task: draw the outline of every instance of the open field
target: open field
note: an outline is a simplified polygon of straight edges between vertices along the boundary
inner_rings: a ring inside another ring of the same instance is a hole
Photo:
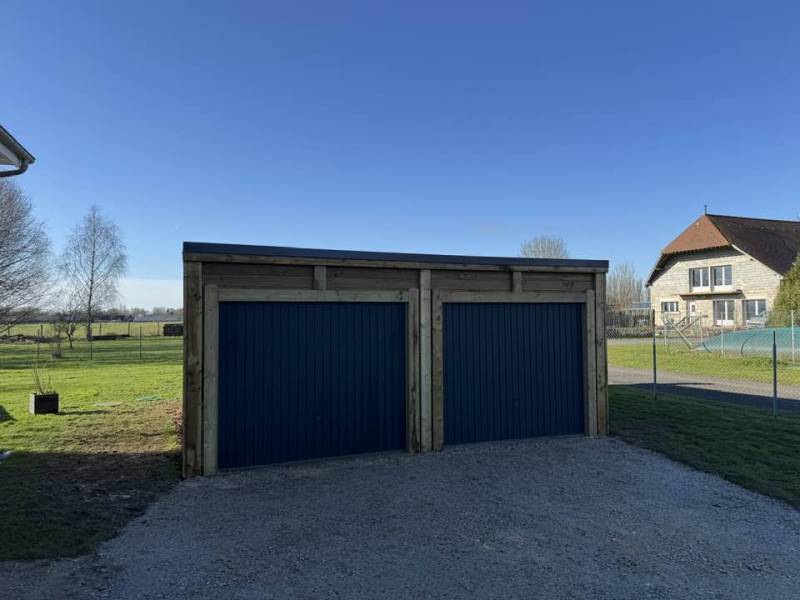
[[[610,432],[632,444],[653,450],[703,471],[715,473],[732,482],[747,488],[782,500],[795,507],[800,507],[800,415],[774,416],[762,410],[678,396],[660,395],[655,401],[647,391],[615,386],[610,386]]]
[[[65,348],[63,359],[49,359],[44,347],[41,353],[55,389],[61,394],[61,412],[56,415],[30,415],[27,402],[33,385],[31,367],[36,358],[36,344],[0,344],[0,449],[13,452],[0,466],[0,519],[0,559],[49,557],[77,555],[114,536],[120,528],[140,513],[158,495],[170,489],[179,477],[179,445],[176,422],[180,405],[182,338],[149,338],[142,342],[143,360],[139,360],[139,340],[94,342],[94,360],[89,361],[87,343],[79,342],[73,352]]]
[[[164,325],[170,323],[183,323],[179,320],[175,321],[136,322],[104,321],[94,323],[94,335],[104,335],[113,334],[122,335],[129,334],[133,337],[138,337],[141,328],[142,336],[149,337],[162,335]],[[14,335],[35,336],[39,335],[40,327],[43,335],[48,337],[55,335],[51,323],[22,323],[11,327],[10,331],[4,333],[4,335]],[[76,339],[84,339],[86,335],[86,328],[84,324],[77,328]]]
[[[666,349],[662,343],[657,344],[657,358],[658,370],[679,373],[689,373],[698,375],[721,376],[732,379],[766,382],[771,382],[773,376],[771,359],[767,357],[743,357],[734,350],[724,357],[719,353],[711,353],[699,350],[690,350],[673,342],[672,346]],[[652,348],[650,340],[640,340],[638,344],[626,339],[624,344],[609,340],[608,349],[608,363],[613,366],[644,369],[652,369]],[[794,364],[785,360],[778,360],[778,379],[781,384],[792,385],[800,385],[800,362]]]

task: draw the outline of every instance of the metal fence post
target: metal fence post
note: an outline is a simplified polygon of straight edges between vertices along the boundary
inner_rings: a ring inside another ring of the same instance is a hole
[[[653,400],[656,400],[657,390],[657,346],[656,335],[655,310],[652,310],[651,318],[652,320],[652,345],[653,367]]]
[[[141,361],[142,359],[142,327],[140,324],[139,339],[139,357]]]
[[[796,362],[795,361],[795,328],[794,309],[790,310],[791,320],[791,349],[792,363]]]
[[[721,355],[724,356],[724,325],[721,325],[720,330],[720,339]]]
[[[775,416],[777,412],[777,354],[776,333],[777,332],[773,331],[773,344],[772,351],[773,373],[773,416]]]

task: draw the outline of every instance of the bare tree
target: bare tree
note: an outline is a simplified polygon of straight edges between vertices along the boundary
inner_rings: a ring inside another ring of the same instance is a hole
[[[607,279],[607,301],[609,305],[613,305],[619,307],[630,307],[634,304],[643,300],[645,296],[643,280],[637,276],[634,266],[629,263],[619,263],[614,266],[609,273]]]
[[[0,332],[7,331],[11,325],[25,319],[45,302],[50,286],[50,241],[44,230],[44,225],[33,216],[31,204],[17,185],[8,180],[0,180]]]
[[[521,256],[532,258],[569,258],[569,254],[565,242],[562,237],[554,236],[540,235],[527,241],[522,244],[520,252]]]
[[[118,226],[101,214],[97,206],[92,206],[82,221],[75,229],[69,239],[63,255],[63,270],[68,283],[77,293],[87,328],[87,339],[92,339],[92,324],[97,311],[113,302],[116,298],[119,278],[125,273],[127,266],[126,250]]]
[[[73,348],[74,338],[78,327],[84,320],[81,298],[77,290],[71,289],[61,291],[60,297],[62,298],[53,319],[52,326],[57,337],[59,349],[62,337],[66,337],[68,341],[70,350]]]

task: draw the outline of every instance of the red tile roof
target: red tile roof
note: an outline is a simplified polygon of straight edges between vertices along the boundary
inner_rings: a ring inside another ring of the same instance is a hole
[[[800,222],[707,214],[700,217],[663,249],[660,257],[648,279],[649,286],[660,274],[669,258],[674,255],[717,248],[734,247],[746,253],[778,273],[785,274],[790,269],[800,250]]]

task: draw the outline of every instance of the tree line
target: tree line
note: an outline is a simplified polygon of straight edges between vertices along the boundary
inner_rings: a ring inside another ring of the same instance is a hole
[[[85,325],[88,339],[92,338],[92,326],[100,312],[107,308],[117,299],[119,279],[125,274],[127,267],[127,254],[120,229],[113,221],[102,214],[98,207],[93,205],[75,226],[59,254],[54,253],[43,223],[34,216],[32,203],[15,183],[8,180],[0,180],[0,334],[6,333],[14,324],[24,321],[47,305],[56,311],[53,326],[58,336],[68,338],[71,347],[78,325]]]
[[[643,279],[638,276],[634,266],[630,263],[624,262],[613,265],[607,276],[606,291],[608,305],[619,308],[630,308],[641,302],[647,300],[647,292]],[[540,235],[523,243],[520,249],[520,256],[534,258],[554,258],[565,259],[570,257],[565,240],[557,236]]]

